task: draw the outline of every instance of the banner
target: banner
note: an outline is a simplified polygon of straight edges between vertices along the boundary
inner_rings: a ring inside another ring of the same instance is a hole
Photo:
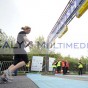
[[[53,70],[52,65],[55,59],[56,58],[53,58],[49,57],[49,71],[52,71]]]
[[[41,56],[33,56],[32,60],[31,71],[42,71],[43,59],[43,57]]]

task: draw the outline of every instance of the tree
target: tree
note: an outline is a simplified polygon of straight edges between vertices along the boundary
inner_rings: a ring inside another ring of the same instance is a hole
[[[37,37],[33,46],[30,50],[30,54],[48,54],[52,53],[53,54],[55,52],[50,52],[46,47],[46,43],[43,36],[39,36],[38,39]]]
[[[38,39],[37,37],[32,48],[30,48],[30,54],[46,54],[47,49],[46,48],[46,44],[43,36],[39,36]]]
[[[13,48],[12,50],[11,45],[12,41],[14,46],[15,43],[14,40],[15,42],[15,38],[11,36],[8,36],[4,31],[3,33],[1,29],[0,31],[0,61],[3,60],[1,61],[6,60],[11,60],[13,55]],[[7,43],[7,49],[6,47],[5,43],[6,45]],[[10,47],[10,48],[9,49],[9,47]]]

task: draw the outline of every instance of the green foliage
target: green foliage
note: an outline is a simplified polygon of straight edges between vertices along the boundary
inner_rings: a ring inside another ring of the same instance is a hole
[[[2,32],[1,34],[0,32],[0,61],[7,61],[12,60],[12,58],[13,54],[12,56],[13,49],[11,49],[11,43],[13,43],[14,46],[15,40],[12,36],[7,36],[6,33]],[[5,44],[7,42],[10,48],[10,49],[5,47],[6,48],[2,48]]]
[[[55,52],[49,52],[49,50],[47,50],[45,41],[43,36],[38,36],[40,37],[36,38],[35,42],[33,46],[33,47],[30,48],[30,54],[36,54],[34,55],[39,54],[53,54]]]
[[[4,55],[0,54],[0,61],[12,61],[13,59],[13,55],[9,54],[10,55],[6,54],[2,54]]]

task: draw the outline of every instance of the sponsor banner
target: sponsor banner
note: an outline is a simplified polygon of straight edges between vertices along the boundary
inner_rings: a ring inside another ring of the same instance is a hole
[[[33,56],[32,60],[31,71],[42,71],[43,59],[43,57],[41,56]]]
[[[53,58],[49,57],[49,71],[52,71],[53,70],[52,65],[55,59],[56,58]]]

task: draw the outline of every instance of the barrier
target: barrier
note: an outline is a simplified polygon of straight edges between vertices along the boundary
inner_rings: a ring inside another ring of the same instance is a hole
[[[0,62],[0,72],[1,74],[1,70],[2,64],[0,60]]]
[[[3,61],[2,63],[0,62],[1,63],[0,70],[1,74],[4,70],[8,69],[8,67],[14,62],[12,61]],[[18,72],[19,72],[26,73],[24,72],[29,72],[29,70],[25,67],[27,66],[24,66],[20,68],[19,67]]]

